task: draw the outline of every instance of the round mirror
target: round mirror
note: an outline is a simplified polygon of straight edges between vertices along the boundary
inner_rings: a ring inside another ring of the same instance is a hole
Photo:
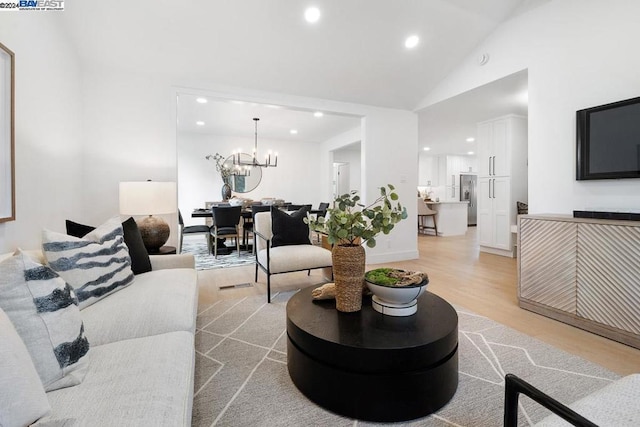
[[[227,183],[233,192],[242,193],[246,193],[252,191],[259,185],[262,177],[262,167],[250,166],[248,169],[248,176],[240,175],[231,175],[228,179]],[[237,168],[233,163],[233,156],[230,156],[225,159],[224,167],[235,171]],[[241,161],[249,163],[254,159],[249,154],[241,153],[240,155]],[[242,170],[244,171],[246,167],[242,166]]]

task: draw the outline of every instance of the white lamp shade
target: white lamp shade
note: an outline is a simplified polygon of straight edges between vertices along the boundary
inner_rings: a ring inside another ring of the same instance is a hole
[[[119,190],[120,206],[120,214],[125,215],[155,215],[176,213],[177,209],[177,187],[175,182],[165,182],[144,181],[140,182],[121,182]]]

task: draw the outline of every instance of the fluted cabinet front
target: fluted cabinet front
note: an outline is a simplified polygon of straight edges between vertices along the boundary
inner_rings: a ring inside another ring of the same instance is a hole
[[[522,218],[520,225],[520,297],[541,304],[574,314],[576,313],[576,249],[577,239],[576,224],[567,222],[538,220]]]
[[[518,299],[521,307],[640,349],[640,222],[574,218],[563,216],[526,215],[520,217],[519,242],[519,280]]]
[[[578,316],[640,335],[640,227],[631,227],[615,225],[589,224],[578,224],[578,252],[577,285],[578,302],[577,311]]]

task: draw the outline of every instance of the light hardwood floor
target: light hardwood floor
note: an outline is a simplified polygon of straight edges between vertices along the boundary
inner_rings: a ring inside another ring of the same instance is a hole
[[[466,236],[454,237],[438,237],[427,235],[418,235],[419,259],[385,264],[393,267],[427,272],[430,279],[429,290],[449,301],[569,352],[601,365],[621,375],[640,371],[640,350],[607,339],[519,308],[517,304],[517,260],[478,252],[476,228],[471,227]],[[201,304],[207,304],[219,299],[261,294],[266,296],[266,277],[260,270],[258,283],[254,283],[254,266],[203,271],[198,273]],[[326,282],[320,271],[312,271],[310,277],[304,272],[272,276],[272,293],[318,285]],[[220,286],[247,284],[251,286],[220,290]]]

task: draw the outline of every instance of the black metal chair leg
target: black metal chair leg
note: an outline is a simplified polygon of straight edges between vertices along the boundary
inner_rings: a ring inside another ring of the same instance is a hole
[[[267,293],[268,303],[271,303],[271,296],[270,279],[270,275],[271,274],[267,273]]]

